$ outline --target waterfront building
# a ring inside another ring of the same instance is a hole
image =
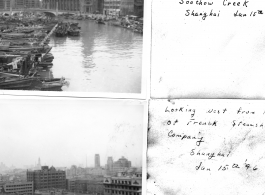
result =
[[[5,7],[5,1],[3,0],[4,1],[0,1],[0,9],[4,9]]]
[[[82,0],[43,0],[42,3],[42,8],[56,10],[58,4],[58,10],[63,11],[80,11],[80,5],[81,7],[80,1]]]
[[[40,6],[40,1],[38,0],[13,0],[13,5],[11,6],[15,9],[28,8],[39,8]]]
[[[100,166],[100,158],[99,154],[95,154],[95,168],[99,168]]]
[[[118,174],[119,175],[114,177],[110,176],[105,176],[104,179],[103,183],[104,185],[104,195],[141,195],[142,193],[142,174],[138,172],[121,172]]]
[[[134,15],[138,16],[139,17],[143,17],[144,11],[144,0],[134,0]]]
[[[134,0],[121,0],[120,9],[120,14],[123,16],[129,15],[133,15],[134,13]]]
[[[121,0],[120,7],[120,15],[124,16],[129,15],[134,15],[139,17],[143,17],[144,9],[144,0]]]
[[[103,13],[106,15],[114,15],[119,16],[120,14],[120,10],[121,0],[105,0],[104,3],[104,8]]]
[[[2,185],[2,193],[7,194],[25,195],[33,195],[33,183],[32,181],[30,182],[14,182],[10,183],[10,182],[2,184],[1,187]]]
[[[98,13],[102,14],[103,12],[103,8],[104,0],[43,0],[42,3],[42,7],[46,9],[50,9],[55,10],[57,9],[57,3],[58,5],[58,10],[61,11],[73,11],[85,13]]]
[[[53,188],[60,189],[65,189],[66,187],[66,176],[65,171],[60,171],[55,169],[53,166],[49,168],[48,166],[43,166],[42,165],[41,170],[29,171],[27,171],[27,181],[33,181],[34,183],[34,190],[44,190]]]
[[[17,9],[34,8],[39,8],[40,6],[40,0],[1,0],[0,3],[0,9],[1,9],[9,10],[11,5],[12,7],[12,9]]]
[[[97,14],[96,13],[102,14],[103,12],[104,0],[80,0],[81,8],[81,10],[79,10],[83,13]]]
[[[10,2],[11,4],[10,0],[1,0],[0,3],[0,9],[9,10],[10,8]]]

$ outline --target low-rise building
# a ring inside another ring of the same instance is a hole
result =
[[[15,182],[13,183],[6,183],[2,185],[2,193],[7,194],[25,195],[32,195],[33,193],[33,182]]]
[[[103,176],[87,175],[87,178],[81,178],[67,179],[68,185],[68,186],[67,190],[71,192],[88,194],[92,194],[103,195],[104,193]]]
[[[95,178],[91,178],[87,183],[87,193],[90,194],[104,195],[104,190],[103,177],[93,177]]]
[[[122,172],[124,173],[119,173],[118,176],[115,177],[109,176],[104,177],[104,182],[103,180],[104,188],[104,195],[141,195],[142,193],[142,174],[139,172],[130,173],[126,172]]]
[[[76,179],[67,179],[66,182],[66,189],[71,192],[75,192],[75,183]]]

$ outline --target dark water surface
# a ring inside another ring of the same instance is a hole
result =
[[[53,48],[51,51],[55,58],[53,62],[54,66],[51,70],[54,77],[65,77],[70,84],[69,86],[64,86],[62,91],[85,92],[107,92],[130,93],[141,93],[142,57],[142,46],[143,36],[123,28],[105,25],[96,24],[94,21],[88,20],[78,21],[81,28],[81,33],[80,37],[58,37],[52,36],[51,39],[50,44]]]

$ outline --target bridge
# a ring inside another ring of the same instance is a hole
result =
[[[74,11],[60,10],[56,11],[58,10],[49,9],[37,8],[30,8],[14,9],[13,7],[12,11],[9,9],[0,9],[0,13],[6,13],[10,14],[10,12],[14,13],[27,12],[42,13],[46,13],[49,14],[53,16],[57,16],[57,14],[68,13],[77,14],[81,13],[78,11]]]

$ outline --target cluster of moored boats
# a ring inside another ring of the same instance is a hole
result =
[[[57,27],[55,31],[55,36],[59,37],[72,36],[78,36],[80,35],[80,31],[81,27],[78,26],[78,23],[69,23],[71,22],[66,23],[60,22]]]
[[[50,52],[52,48],[48,45],[50,40],[49,39],[50,35],[54,32],[58,25],[58,21],[47,18],[40,20],[40,16],[35,18],[32,17],[26,20],[20,15],[19,17],[11,20],[0,21],[0,89],[13,90],[39,90],[60,91],[63,86],[68,84],[64,78],[53,78],[51,74],[47,75],[41,73],[45,72],[49,72],[49,70],[53,65],[54,56]]]
[[[62,14],[61,17],[63,17],[63,19],[80,20],[93,20],[97,23],[100,24],[104,24],[113,25],[113,26],[125,28],[134,32],[143,34],[143,18],[131,15],[128,15],[124,17],[108,16],[99,14],[79,15],[66,14]]]

